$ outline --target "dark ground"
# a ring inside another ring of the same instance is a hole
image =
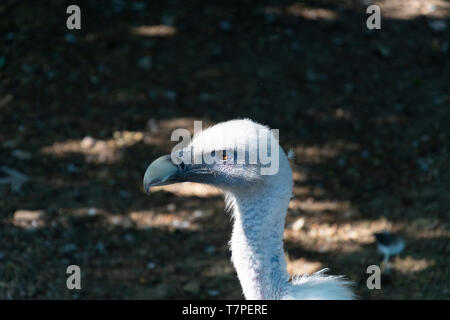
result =
[[[0,170],[0,244],[0,298],[140,298],[144,299],[179,298],[243,298],[232,266],[227,245],[231,228],[220,194],[192,185],[163,188],[148,198],[142,191],[142,179],[145,169],[154,158],[170,151],[169,134],[173,128],[191,126],[194,119],[212,123],[244,116],[279,129],[281,142],[287,148],[294,147],[295,196],[289,209],[285,238],[290,273],[314,272],[328,265],[332,274],[345,274],[356,283],[356,291],[362,299],[450,299],[450,182],[449,159],[450,117],[450,2],[434,0],[375,2],[382,6],[382,30],[366,30],[366,2],[337,0],[301,1],[156,1],[6,1],[0,2]],[[365,285],[367,266],[381,262],[374,245],[373,233],[387,228],[405,237],[407,247],[394,261],[395,274],[389,281],[383,278],[381,290],[368,290]],[[67,31],[65,8],[76,2],[82,9],[82,31]],[[67,265],[78,264],[82,271],[82,291],[70,291],[65,287]],[[9,168],[27,176],[7,184]]]

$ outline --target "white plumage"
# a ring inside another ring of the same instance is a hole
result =
[[[293,188],[292,173],[288,158],[277,142],[272,148],[271,152],[278,151],[278,171],[274,175],[261,175],[261,164],[251,165],[247,163],[239,165],[225,162],[207,166],[203,165],[177,167],[168,173],[174,177],[158,182],[158,174],[154,173],[161,167],[165,168],[159,176],[167,176],[167,169],[159,164],[161,158],[155,161],[147,170],[144,182],[146,190],[155,185],[186,181],[201,182],[217,186],[225,192],[226,203],[233,216],[233,228],[230,244],[233,264],[237,272],[246,299],[351,299],[355,296],[349,288],[350,283],[341,277],[324,275],[324,270],[308,276],[294,276],[291,282],[286,267],[283,248],[283,234],[286,215]],[[249,120],[233,120],[218,124],[199,133],[185,150],[192,150],[195,158],[207,152],[220,152],[234,148],[238,151],[255,152],[259,155],[260,150],[262,133],[268,136],[272,135],[269,128]],[[202,175],[189,174],[189,172],[198,172],[201,168]]]

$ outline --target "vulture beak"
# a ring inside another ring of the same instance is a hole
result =
[[[179,167],[172,163],[170,155],[166,155],[159,158],[153,161],[148,167],[145,173],[143,183],[145,191],[149,194],[151,186],[160,186],[174,183],[181,182],[180,171]]]

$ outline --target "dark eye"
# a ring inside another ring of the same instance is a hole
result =
[[[227,153],[224,149],[222,152],[222,160],[226,161],[227,159],[228,161],[228,157],[229,158]]]

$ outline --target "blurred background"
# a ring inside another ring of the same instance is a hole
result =
[[[449,165],[450,111],[450,2],[446,0],[408,0],[374,1],[382,10],[381,30],[366,29],[366,8],[373,2],[364,0],[156,1],[33,1],[3,0],[0,4],[0,299],[85,299],[89,298],[150,299],[242,299],[241,289],[230,260],[228,245],[231,227],[220,192],[193,183],[163,187],[148,197],[142,191],[142,177],[151,160],[171,150],[170,134],[174,128],[193,128],[193,120],[204,120],[204,125],[245,116],[280,130],[280,140],[285,149],[294,148],[295,195],[290,204],[285,231],[285,250],[290,274],[311,273],[330,266],[332,274],[344,274],[356,283],[356,292],[362,299],[450,299],[450,174]],[[393,273],[382,279],[382,290],[368,290],[366,268],[383,260],[376,250],[374,233],[386,230],[401,236],[407,245],[401,254],[392,260]],[[66,267],[72,263],[82,267],[82,290],[66,289]],[[72,3],[81,6],[81,30],[66,29],[66,7]]]

